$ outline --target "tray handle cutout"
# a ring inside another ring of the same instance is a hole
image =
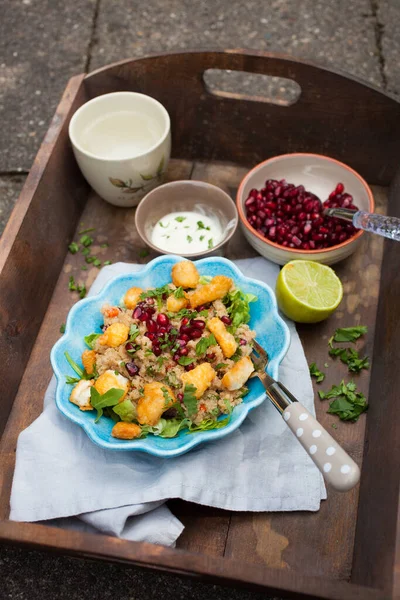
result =
[[[299,99],[301,95],[301,87],[297,82],[291,79],[243,71],[218,69],[207,69],[203,74],[203,82],[208,93],[223,98],[232,98],[242,100],[257,102],[263,102],[281,106],[289,107],[296,103]]]

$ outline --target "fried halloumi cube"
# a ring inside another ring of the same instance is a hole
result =
[[[186,385],[193,385],[196,389],[195,395],[198,400],[210,386],[213,380],[216,375],[215,371],[209,363],[202,363],[194,368],[193,370],[183,373],[181,377],[182,382]]]
[[[70,396],[69,401],[77,405],[82,411],[93,410],[90,400],[90,389],[93,385],[93,380],[80,380],[77,384],[73,389]]]
[[[152,382],[144,384],[144,390],[143,395],[139,400],[137,406],[137,418],[140,424],[156,425],[160,419],[163,413],[175,403],[176,399],[172,390],[169,386],[159,382]]]
[[[96,354],[94,350],[85,350],[82,354],[82,358],[81,356],[83,366],[87,374],[91,375],[94,371],[96,360]]]
[[[111,324],[102,335],[98,338],[98,342],[102,345],[113,347],[117,347],[122,344],[126,342],[129,336],[129,327],[122,323],[117,322]]]
[[[232,286],[233,282],[231,278],[222,275],[220,276],[215,276],[211,281],[211,282],[202,286],[193,292],[190,296],[190,303],[192,308],[212,302],[217,299],[221,299],[225,296]]]
[[[178,298],[176,298],[173,294],[168,297],[166,304],[168,312],[169,311],[175,313],[179,312],[182,309],[187,307],[188,305],[188,301],[186,297]]]
[[[141,428],[137,425],[133,423],[121,422],[115,424],[110,434],[115,438],[128,440],[140,437],[141,433]]]
[[[254,366],[249,356],[245,356],[240,359],[222,378],[222,385],[227,389],[231,391],[237,390],[241,388],[246,382],[254,370]]]
[[[183,261],[175,264],[172,268],[171,274],[173,283],[176,287],[191,288],[195,288],[198,284],[200,276],[194,263],[190,261]]]
[[[136,306],[143,291],[141,288],[137,287],[132,287],[126,292],[124,297],[123,300],[126,307],[126,308],[130,309],[134,309]]]
[[[229,332],[228,332],[224,323],[218,317],[214,317],[208,321],[207,326],[209,330],[213,333],[218,343],[221,348],[223,353],[226,358],[230,358],[235,352],[238,346],[238,345],[233,335]]]
[[[116,374],[113,370],[109,369],[99,376],[94,385],[94,386],[101,396],[111,389],[119,389],[125,391],[119,402],[123,401],[128,391],[129,387],[129,380],[120,374]]]

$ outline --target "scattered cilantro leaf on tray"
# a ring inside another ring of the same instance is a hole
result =
[[[311,363],[309,366],[309,369],[311,377],[315,377],[316,379],[316,383],[321,383],[325,378],[325,374],[319,370],[315,363]]]

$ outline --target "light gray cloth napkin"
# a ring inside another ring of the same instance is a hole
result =
[[[321,475],[271,403],[267,401],[251,412],[240,428],[224,439],[201,445],[181,457],[164,459],[137,452],[115,452],[101,449],[92,443],[81,428],[64,417],[54,403],[55,381],[53,377],[45,396],[43,412],[35,422],[20,434],[17,445],[16,464],[12,489],[10,519],[18,521],[50,521],[57,526],[97,531],[131,540],[152,542],[172,546],[184,528],[163,503],[170,498],[181,498],[188,501],[235,511],[317,511],[326,494]],[[308,367],[295,326],[288,321],[291,335],[291,346],[280,367],[280,379],[314,415],[314,397]],[[262,258],[236,261],[237,266],[248,276],[265,282],[273,288],[280,268]],[[89,293],[96,294],[109,279],[119,274],[141,270],[141,265],[118,263],[102,269]]]

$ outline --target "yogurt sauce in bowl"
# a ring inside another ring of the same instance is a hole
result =
[[[182,255],[201,252],[211,249],[219,243],[223,235],[222,229],[219,219],[215,216],[208,216],[199,212],[191,211],[181,211],[168,213],[156,223],[151,234],[151,240],[154,245],[167,252],[173,254]]]

